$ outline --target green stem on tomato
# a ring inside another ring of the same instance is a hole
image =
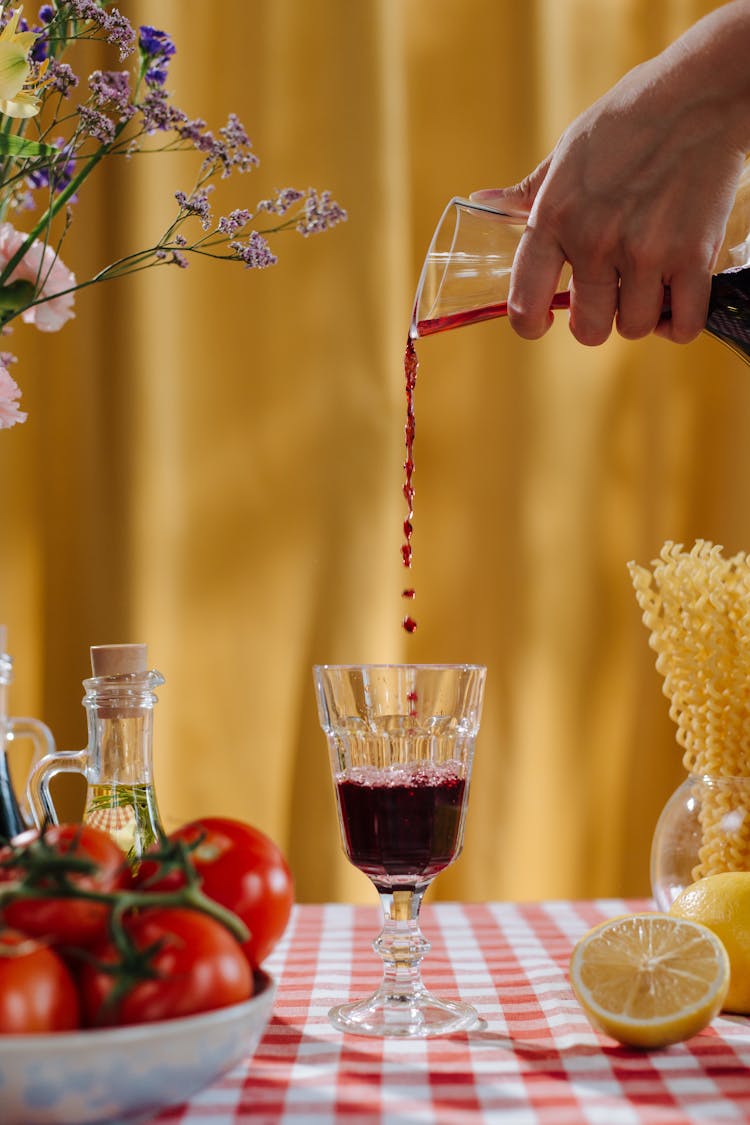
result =
[[[10,902],[25,900],[45,900],[65,898],[80,899],[101,904],[112,908],[112,930],[122,932],[122,917],[129,911],[158,907],[195,909],[213,918],[226,927],[240,944],[246,942],[250,936],[249,930],[236,914],[203,893],[197,883],[188,883],[174,891],[153,891],[149,892],[133,891],[102,892],[67,886],[45,888],[37,887],[24,887],[23,881],[0,888],[0,908]],[[118,945],[117,932],[112,932],[113,941]]]

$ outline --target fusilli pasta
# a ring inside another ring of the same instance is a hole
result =
[[[750,808],[737,803],[737,787],[729,779],[750,778],[750,558],[743,552],[724,559],[721,547],[700,539],[689,551],[668,540],[650,569],[630,562],[629,570],[663,683],[687,771],[704,780],[700,785],[700,817],[702,840],[693,878],[722,871],[750,869]]]

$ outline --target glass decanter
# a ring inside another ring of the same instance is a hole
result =
[[[14,787],[7,754],[15,743],[27,740],[31,742],[33,747],[32,768],[45,756],[55,752],[55,744],[51,732],[45,724],[35,718],[10,716],[8,695],[13,679],[13,661],[7,650],[7,630],[5,625],[0,625],[0,837],[11,838],[21,832],[31,824],[32,817],[24,795],[18,796]]]
[[[455,197],[447,205],[438,223],[424,261],[416,292],[409,335],[416,339],[455,328],[506,316],[512,266],[528,217],[525,213],[504,210],[487,202]],[[728,346],[746,362],[750,364],[750,165],[749,161],[739,186],[727,227],[726,237],[717,264],[719,271],[713,277],[705,331]],[[553,310],[570,308],[570,269],[566,262],[560,278],[559,289],[550,303]],[[670,317],[669,290],[665,289],[662,317]]]
[[[83,681],[85,692],[83,703],[88,719],[88,745],[81,751],[52,753],[41,760],[29,779],[29,798],[37,825],[58,821],[50,790],[51,779],[60,772],[83,773],[87,783],[83,821],[108,831],[134,864],[163,833],[153,781],[152,761],[154,690],[165,682],[160,672],[147,669],[146,645],[124,644],[91,647],[92,677]]]

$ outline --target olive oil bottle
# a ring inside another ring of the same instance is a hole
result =
[[[57,820],[48,784],[56,773],[67,771],[84,773],[87,783],[83,821],[108,832],[136,867],[144,853],[163,833],[153,782],[153,713],[157,698],[154,690],[165,682],[160,673],[147,667],[147,647],[142,644],[117,644],[91,647],[92,677],[83,681],[85,692],[83,703],[88,719],[88,746],[82,751],[56,753],[45,758],[34,773],[30,789],[35,818],[39,824]]]

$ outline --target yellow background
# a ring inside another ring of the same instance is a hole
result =
[[[522,343],[502,321],[424,340],[417,393],[415,566],[417,633],[410,638],[400,629],[404,344],[416,279],[435,222],[450,196],[516,181],[545,156],[568,121],[640,59],[658,50],[713,5],[683,0],[268,0],[144,0],[120,5],[129,18],[167,28],[178,43],[169,83],[178,105],[218,128],[234,110],[252,137],[262,166],[215,200],[217,214],[288,186],[328,188],[349,211],[348,224],[307,241],[289,233],[274,244],[281,262],[264,274],[213,261],[146,273],[79,294],[76,319],[53,337],[19,325],[9,340],[30,421],[0,435],[0,619],[7,622],[16,671],[11,710],[44,717],[65,749],[84,745],[82,690],[90,643],[148,641],[151,661],[167,678],[156,713],[155,761],[160,802],[167,827],[204,813],[238,815],[272,834],[290,859],[300,900],[373,899],[374,891],[341,856],[324,739],[317,725],[311,670],[314,662],[469,661],[488,664],[487,699],[477,753],[464,855],[435,885],[438,897],[474,900],[647,893],[649,841],[660,809],[683,775],[680,754],[625,567],[629,558],[648,563],[666,539],[712,538],[732,552],[750,547],[750,371],[707,336],[683,349],[655,340],[583,349],[569,335],[563,314],[543,342]],[[195,160],[158,157],[104,167],[83,193],[63,257],[81,279],[126,251],[155,241],[173,213],[173,191],[189,189]]]

